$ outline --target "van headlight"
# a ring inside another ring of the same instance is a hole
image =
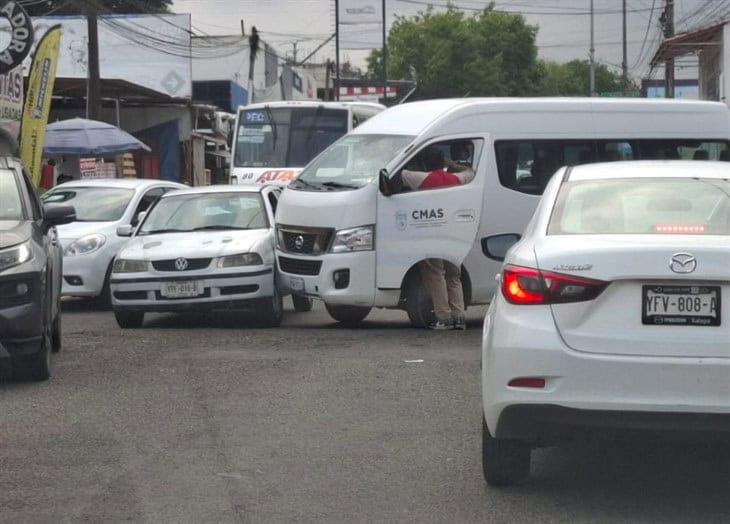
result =
[[[113,273],[131,273],[146,272],[148,269],[148,265],[147,261],[141,260],[118,259],[114,261],[113,269]]]
[[[242,253],[244,254],[239,254],[221,257],[218,263],[218,267],[221,268],[247,266],[262,265],[263,261],[260,255],[256,253]]]
[[[0,272],[30,260],[32,257],[32,252],[30,248],[30,241],[24,243],[8,249],[0,250]]]
[[[106,236],[99,234],[92,234],[80,238],[74,241],[65,248],[64,252],[64,256],[69,256],[69,257],[88,254],[92,253],[100,249],[106,242]]]
[[[331,249],[331,253],[340,253],[360,251],[368,251],[374,249],[374,226],[363,226],[337,231]]]

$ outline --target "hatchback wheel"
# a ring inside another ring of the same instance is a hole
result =
[[[523,482],[529,477],[530,469],[531,448],[528,443],[514,440],[496,438],[492,437],[484,420],[483,419],[482,432],[482,459],[483,471],[486,482],[492,486],[509,486]]]
[[[120,328],[125,329],[132,329],[139,328],[143,325],[145,312],[135,311],[114,311],[115,318]]]
[[[262,306],[257,313],[257,317],[260,324],[267,327],[278,327],[281,323],[283,319],[283,299],[276,285],[274,287],[274,295],[270,298],[264,299]]]

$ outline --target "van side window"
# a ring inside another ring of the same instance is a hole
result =
[[[564,144],[553,141],[506,141],[495,144],[499,176],[501,184],[506,187],[525,193],[538,195],[542,193],[550,178],[564,164],[563,155]],[[581,151],[573,151],[579,161],[587,158],[581,158]],[[592,157],[592,151],[586,150],[588,154]],[[583,157],[587,156],[585,149]],[[582,161],[577,163],[587,163]]]
[[[441,142],[429,145],[413,156],[405,166],[392,179],[394,192],[402,192],[441,189],[453,186],[469,184],[475,177],[476,164],[482,141],[475,139],[461,139]]]

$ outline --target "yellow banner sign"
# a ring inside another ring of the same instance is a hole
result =
[[[61,25],[49,29],[37,45],[30,70],[27,94],[23,114],[20,148],[21,154],[21,160],[32,176],[34,185],[39,187],[41,176],[41,166],[46,129],[48,121],[58,62],[61,32]]]

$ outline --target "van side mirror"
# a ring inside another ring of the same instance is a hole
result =
[[[44,215],[44,226],[49,229],[56,226],[70,223],[76,221],[76,214],[74,206],[64,205],[49,205],[43,207]]]
[[[483,252],[487,257],[497,261],[504,261],[504,260],[509,249],[521,239],[521,235],[517,234],[510,233],[504,234],[495,235],[483,238],[481,243]]]
[[[131,237],[133,233],[135,228],[130,224],[124,224],[126,225],[122,225],[118,226],[116,232],[118,237]]]
[[[379,187],[380,191],[383,195],[387,197],[392,196],[393,192],[388,172],[386,169],[381,169],[379,173]]]

